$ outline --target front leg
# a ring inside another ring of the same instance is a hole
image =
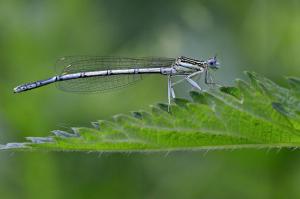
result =
[[[205,83],[208,85],[217,86],[221,87],[221,85],[215,82],[214,81],[210,74],[209,73],[208,69],[206,69],[205,74]]]
[[[215,84],[213,81],[212,77],[209,75],[209,72],[207,68],[205,71],[205,83],[208,84]],[[210,78],[210,82],[209,80]]]

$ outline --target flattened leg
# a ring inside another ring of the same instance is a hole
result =
[[[189,75],[185,78],[188,82],[189,83],[195,88],[201,91],[202,91],[201,87],[193,80],[191,78],[197,75],[202,73],[204,71],[198,71]]]
[[[188,77],[186,77],[186,79],[188,82],[189,83],[195,88],[201,91],[202,91],[201,87],[193,80]]]
[[[171,95],[174,100],[175,96],[176,98],[174,88],[171,86]]]

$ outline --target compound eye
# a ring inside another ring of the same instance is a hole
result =
[[[208,59],[207,63],[209,67],[213,69],[217,69],[220,68],[219,63],[216,58],[215,56],[214,58]]]
[[[209,62],[208,62],[210,66],[214,66],[216,64],[216,60],[209,60]]]

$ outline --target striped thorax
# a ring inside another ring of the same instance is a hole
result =
[[[206,61],[203,61],[187,57],[183,56],[177,58],[175,63],[174,66],[175,70],[179,73],[183,73],[183,74],[196,72],[197,71],[201,71],[208,67]]]

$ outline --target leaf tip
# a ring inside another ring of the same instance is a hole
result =
[[[100,126],[99,122],[91,122],[91,124],[95,129],[100,130]]]
[[[180,98],[175,98],[174,100],[175,104],[179,106],[180,107],[186,107],[187,105],[190,101],[186,99]]]
[[[157,105],[159,109],[160,109],[166,112],[169,112],[169,105],[164,103],[158,103]]]
[[[65,138],[76,137],[80,136],[78,134],[74,134],[59,130],[55,130],[51,132],[53,133],[51,134],[53,134],[58,137]]]
[[[221,87],[220,90],[222,92],[232,96],[239,100],[242,100],[243,97],[241,92],[239,88],[235,87],[227,87],[223,86],[225,87]]]
[[[288,112],[281,103],[276,102],[272,102],[272,107],[278,112],[284,115],[288,115],[289,113]]]
[[[300,78],[294,77],[289,76],[291,77],[286,77],[287,80],[291,88],[296,89],[300,89]]]
[[[194,102],[202,104],[208,104],[207,99],[207,92],[203,91],[203,92],[192,91],[191,90],[190,95]]]
[[[0,145],[0,150],[5,150],[16,149],[20,149],[31,148],[25,144],[27,143],[8,143],[5,145]]]
[[[143,116],[141,112],[136,111],[132,111],[131,114],[134,118],[139,119],[143,119]]]
[[[26,137],[27,140],[30,141],[35,144],[40,144],[52,142],[55,140],[51,137]]]

